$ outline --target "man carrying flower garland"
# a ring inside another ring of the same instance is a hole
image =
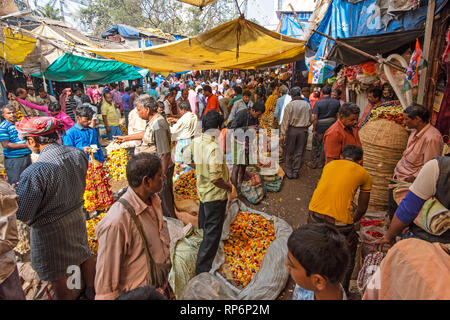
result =
[[[80,150],[71,146],[64,146],[57,143],[59,139],[58,133],[63,127],[58,119],[50,117],[35,117],[33,118],[23,118],[17,125],[17,132],[24,138],[29,149],[39,154],[38,160],[23,171],[16,187],[16,191],[19,197],[18,204],[17,219],[21,220],[31,227],[30,237],[31,257],[31,264],[41,280],[50,282],[56,291],[57,299],[73,299],[74,290],[82,288],[68,288],[68,276],[72,276],[74,269],[80,268],[86,286],[85,295],[88,299],[93,299],[94,295],[95,260],[90,251],[88,242],[85,217],[82,209],[88,160],[85,154]]]

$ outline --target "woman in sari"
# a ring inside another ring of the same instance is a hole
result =
[[[277,101],[279,97],[278,92],[278,88],[276,84],[277,83],[271,83],[269,86],[269,92],[270,96],[267,99],[265,103],[265,108],[266,108],[264,113],[261,117],[260,123],[261,127],[262,127],[267,130],[272,129],[275,127],[273,126],[274,120],[274,114]]]

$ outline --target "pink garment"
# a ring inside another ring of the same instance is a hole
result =
[[[364,293],[363,300],[448,300],[450,296],[450,286],[448,286],[450,279],[450,256],[446,249],[439,243],[435,242],[433,243],[413,238],[398,241],[388,252],[386,256],[382,261],[380,266],[370,280]]]
[[[91,101],[91,103],[93,103],[95,104],[100,102],[102,97],[102,92],[97,88],[91,88],[91,87],[87,89],[87,94]]]
[[[189,90],[188,100],[189,100],[192,111],[194,114],[198,114],[197,106],[196,101],[197,103],[197,95],[195,91],[193,90]]]
[[[111,93],[113,100],[113,101],[115,105],[120,107],[120,110],[123,110],[122,97],[122,96],[119,91],[113,90],[112,89]]]
[[[410,134],[406,148],[401,158],[397,164],[394,171],[394,179],[402,181],[412,182],[417,176],[420,170],[426,162],[439,156],[442,154],[443,146],[443,138],[439,131],[429,123],[419,133],[415,128]]]
[[[64,113],[66,110],[66,102],[70,94],[71,89],[69,88],[65,88],[62,92],[59,97],[59,101],[61,108],[61,109]]]
[[[27,107],[44,112],[46,112],[47,116],[56,118],[57,119],[64,125],[64,130],[68,130],[69,129],[75,124],[72,120],[67,114],[62,111],[59,112],[56,116],[52,116],[48,109],[48,106],[41,106],[19,98],[17,101]]]
[[[114,300],[124,291],[133,290],[146,284],[146,277],[149,272],[146,257],[144,244],[136,226],[126,208],[121,203],[116,202],[97,226],[96,231],[98,242],[98,250],[95,282],[96,300]],[[122,196],[133,208],[143,227],[144,232],[149,242],[151,254],[155,263],[170,263],[170,239],[167,224],[163,219],[161,201],[158,195],[152,195],[151,205],[144,203],[132,188],[128,188],[127,192]]]

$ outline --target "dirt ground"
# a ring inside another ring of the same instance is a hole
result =
[[[282,187],[280,191],[274,193],[268,192],[263,200],[258,205],[253,205],[241,197],[241,199],[247,206],[266,213],[275,215],[290,224],[294,230],[307,223],[308,206],[322,171],[321,169],[311,169],[304,162],[299,173],[299,178],[290,180],[285,177],[282,183]],[[291,277],[278,299],[281,300],[291,300],[295,284]],[[305,158],[309,160],[309,151]]]

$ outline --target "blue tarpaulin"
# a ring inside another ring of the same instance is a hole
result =
[[[399,34],[399,41],[401,41],[401,32],[412,30],[421,29],[426,21],[427,9],[427,1],[422,1],[421,5],[418,9],[406,11],[397,15],[387,14],[387,10],[382,10],[377,4],[378,0],[364,0],[357,3],[353,3],[343,0],[333,0],[329,6],[317,30],[334,38],[340,38],[359,37],[389,33],[394,36]],[[324,37],[314,33],[307,43],[307,47],[316,52],[315,57],[324,57],[327,48],[331,49],[333,42]],[[436,0],[436,14],[445,6],[448,0]]]
[[[101,34],[102,38],[106,38],[109,36],[113,36],[117,34],[119,34],[124,37],[129,38],[133,38],[137,39],[140,38],[140,34],[142,33],[140,30],[133,27],[127,26],[128,25],[117,24]]]
[[[302,37],[304,32],[303,31],[293,13],[286,13],[282,12],[281,15],[281,20],[280,33],[282,34],[300,39],[304,39]],[[306,30],[307,23],[313,12],[297,12],[297,16],[302,24],[304,30]]]

